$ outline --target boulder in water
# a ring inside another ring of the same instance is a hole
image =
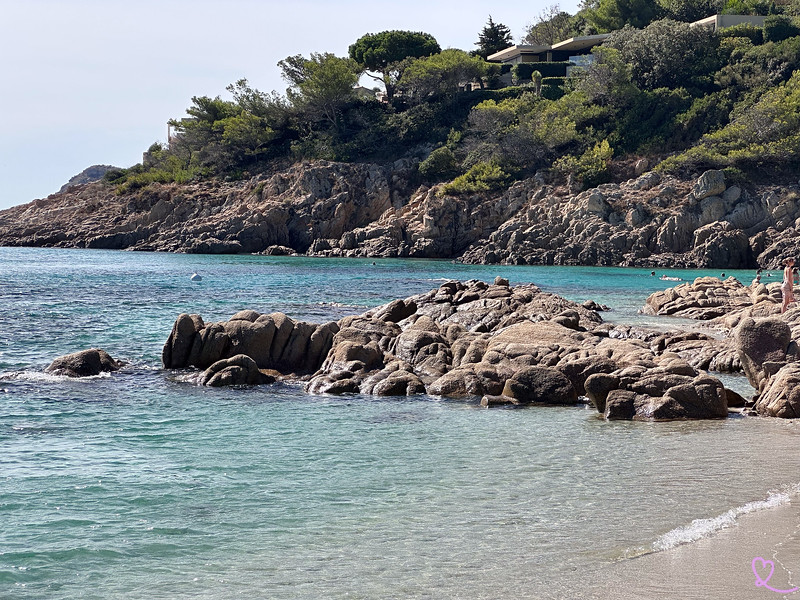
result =
[[[116,371],[123,365],[111,357],[108,353],[101,349],[94,348],[62,356],[57,358],[47,367],[46,372],[56,375],[72,377],[86,377],[99,375],[100,373]]]

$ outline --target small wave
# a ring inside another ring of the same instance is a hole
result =
[[[369,308],[365,305],[343,303],[331,301],[319,301],[314,304],[314,306],[319,306],[339,308],[358,309],[364,309]]]
[[[697,541],[711,536],[720,530],[725,529],[735,524],[738,518],[746,514],[778,507],[790,503],[792,496],[800,493],[800,483],[792,485],[785,491],[770,493],[766,499],[754,501],[734,508],[720,515],[710,518],[693,520],[690,525],[676,528],[658,538],[652,545],[652,551],[656,552],[666,550]]]
[[[64,375],[57,375],[41,371],[24,370],[4,373],[0,373],[0,381],[17,382],[52,383],[61,383],[66,381],[77,382],[90,381],[100,379],[110,378],[112,373],[101,373],[97,375],[77,378]]]

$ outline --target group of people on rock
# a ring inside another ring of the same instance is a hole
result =
[[[790,304],[796,303],[793,288],[795,284],[800,284],[800,274],[795,266],[795,258],[788,258],[783,261],[784,268],[783,273],[783,281],[781,285],[782,297],[782,302],[781,313],[785,313]],[[751,284],[753,287],[761,283],[762,269],[759,268],[754,279]],[[662,275],[658,279],[669,281],[682,281],[681,278]],[[651,271],[650,276],[656,276],[656,271]],[[721,278],[725,278],[725,273],[721,273]],[[767,272],[767,277],[772,276]]]

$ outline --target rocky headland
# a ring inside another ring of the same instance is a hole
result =
[[[197,253],[235,253],[302,254],[314,256],[447,258],[476,263],[643,266],[647,267],[776,268],[782,258],[797,251],[800,188],[797,184],[740,186],[727,183],[722,171],[709,171],[694,179],[682,180],[637,166],[630,179],[579,192],[549,181],[541,174],[516,183],[504,192],[451,196],[443,195],[441,186],[419,186],[416,160],[404,159],[389,165],[332,163],[323,161],[296,164],[239,182],[208,181],[186,184],[154,184],[121,196],[112,185],[100,182],[73,186],[63,192],[0,212],[0,245],[102,248]]]

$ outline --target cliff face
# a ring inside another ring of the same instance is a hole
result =
[[[459,258],[470,263],[563,264],[732,268],[776,267],[783,256],[796,252],[800,238],[800,187],[772,185],[748,191],[726,183],[721,172],[709,171],[695,181],[683,181],[651,172],[619,184],[607,184],[580,193],[550,186],[539,176],[519,182],[500,195],[440,196],[437,188],[415,187],[416,163],[404,160],[388,166],[320,162],[297,164],[285,171],[233,183],[205,182],[186,185],[153,185],[130,195],[118,196],[112,187],[102,183],[81,185],[40,200],[0,212],[0,245],[76,247],[207,253],[294,252],[320,256]]]

